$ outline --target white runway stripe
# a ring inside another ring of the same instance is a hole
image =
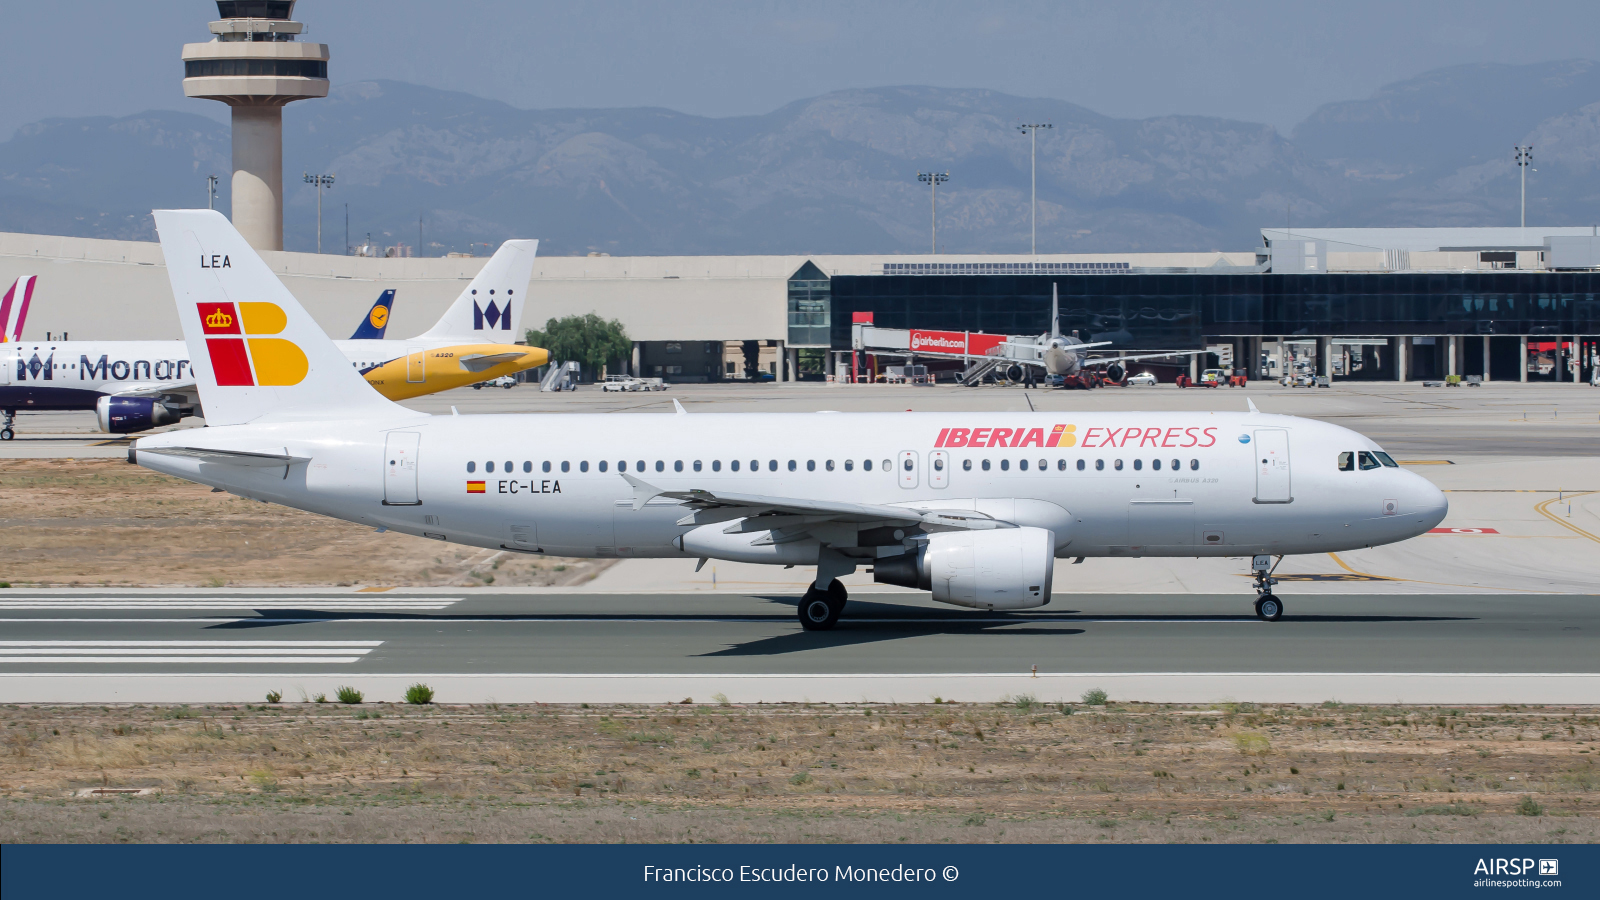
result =
[[[12,656],[0,654],[0,665],[10,664],[69,663],[117,663],[121,664],[178,663],[188,664],[201,663],[252,664],[311,663],[356,663],[362,658],[358,656],[329,657],[293,656],[147,656]]]
[[[186,663],[278,664],[285,663],[355,663],[384,642],[376,641],[173,640],[149,641],[92,640],[88,641],[9,641],[0,641],[0,664],[75,663]]]
[[[376,600],[341,598],[300,598],[288,597],[257,598],[241,597],[209,598],[181,597],[157,598],[96,598],[26,598],[14,600],[0,600],[0,612],[11,610],[148,610],[173,611],[295,609],[350,611],[426,611],[441,610],[459,602],[463,598],[399,598]]]

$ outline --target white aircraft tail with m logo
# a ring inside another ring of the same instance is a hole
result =
[[[504,242],[485,266],[432,328],[416,340],[455,341],[466,343],[513,343],[523,338],[521,327],[525,296],[538,246],[538,240],[509,240]]]

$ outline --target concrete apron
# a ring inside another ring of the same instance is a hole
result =
[[[0,674],[0,703],[98,703],[149,704],[262,703],[268,691],[281,692],[288,707],[320,693],[332,698],[340,685],[350,684],[363,691],[368,703],[401,703],[406,688],[419,682],[431,686],[439,703],[520,703],[719,704],[723,694],[729,703],[930,703],[936,698],[963,703],[996,703],[1027,694],[1042,703],[1077,702],[1087,690],[1104,690],[1111,701],[1203,704],[1230,701],[1266,703],[1317,704],[1327,701],[1361,704],[1464,705],[1525,704],[1586,705],[1600,699],[1600,673],[1153,673],[831,675],[593,674],[396,675],[316,674]]]

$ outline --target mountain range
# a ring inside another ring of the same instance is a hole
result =
[[[1529,220],[1538,224],[1592,224],[1600,209],[1600,62],[1572,59],[1536,65],[1459,65],[1386,86],[1367,99],[1326,104],[1285,135],[1264,124],[1205,117],[1116,118],[1062,100],[1021,98],[986,90],[906,86],[840,91],[796,102],[762,116],[707,118],[660,109],[523,109],[478,97],[392,81],[342,83],[325,100],[295,102],[285,112],[285,241],[287,249],[315,248],[315,193],[298,177],[301,170],[337,175],[324,200],[323,249],[342,253],[348,203],[351,243],[418,244],[419,222],[426,256],[516,237],[539,237],[545,254],[921,253],[930,249],[930,194],[918,172],[950,172],[938,195],[938,248],[945,252],[1026,253],[1029,246],[1029,142],[1018,123],[1051,122],[1038,136],[1038,243],[1040,252],[1235,250],[1256,246],[1261,226],[1515,225],[1519,196],[1513,144],[1535,146],[1528,186]],[[228,126],[196,113],[154,111],[131,116],[47,119],[24,127],[0,146],[0,230],[148,240],[154,238],[149,209],[204,203],[206,174],[222,174],[224,211],[230,154]]]

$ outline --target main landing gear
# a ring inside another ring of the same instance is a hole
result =
[[[1271,576],[1278,564],[1273,563],[1269,555],[1258,555],[1253,557],[1252,565],[1255,575],[1255,586],[1257,597],[1254,606],[1257,616],[1265,621],[1278,621],[1282,616],[1284,609],[1283,602],[1272,593],[1272,586],[1279,582]],[[1281,563],[1283,557],[1279,556],[1277,563]]]
[[[824,631],[832,629],[836,624],[848,598],[847,590],[837,578],[830,582],[827,590],[819,590],[813,585],[809,587],[798,605],[798,616],[802,629],[810,631]]]
[[[0,441],[11,441],[14,437],[14,432],[13,428],[16,411],[13,409],[6,409],[4,412],[4,422],[3,427],[0,427]]]

